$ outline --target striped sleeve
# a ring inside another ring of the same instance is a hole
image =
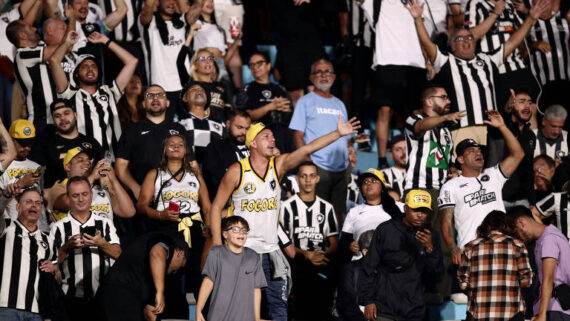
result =
[[[464,24],[469,28],[474,28],[478,24],[476,19],[477,15],[477,6],[478,0],[470,0],[467,2],[466,9],[464,15]]]
[[[453,185],[452,181],[447,181],[442,187],[439,194],[438,201],[438,205],[439,209],[445,208],[448,207],[455,206],[455,200],[453,196]]]
[[[423,117],[422,115],[411,115],[406,119],[405,128],[405,135],[411,139],[416,140],[419,138],[415,135],[415,131],[414,129],[416,122],[424,118]]]
[[[556,212],[557,207],[559,210],[560,206],[560,198],[555,196],[557,196],[556,193],[551,193],[541,200],[536,203],[536,207],[540,214],[544,217],[549,217],[555,212]]]
[[[282,225],[280,224],[279,223],[277,234],[278,232],[278,238],[280,247],[284,248],[288,246],[292,243],[290,239],[287,234],[286,234]]]
[[[328,204],[329,210],[328,210],[325,228],[323,232],[326,238],[327,237],[338,235],[338,225],[335,213],[334,214],[334,209],[332,205]]]
[[[43,58],[44,50],[45,46],[40,45],[40,46],[31,47],[27,48],[20,48],[18,49],[16,58],[17,62],[16,63],[23,66],[29,67],[43,62]]]
[[[109,220],[108,219],[104,219],[106,227],[105,228],[105,236],[104,236],[110,244],[120,244],[120,241],[113,223]]]

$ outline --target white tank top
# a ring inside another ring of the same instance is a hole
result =
[[[200,184],[196,176],[192,172],[185,171],[180,181],[175,178],[170,179],[173,175],[168,171],[164,171],[158,168],[158,173],[155,181],[154,198],[156,199],[161,186],[165,182],[169,180],[162,189],[160,199],[159,197],[156,210],[161,211],[168,208],[170,201],[177,203],[180,207],[179,209],[181,216],[186,216],[186,214],[192,214],[200,212],[200,207],[198,201]]]
[[[280,203],[281,188],[278,179],[278,175],[275,168],[275,158],[271,156],[266,172],[261,176],[254,172],[250,162],[250,156],[239,161],[241,169],[241,174],[239,186],[233,191],[230,211],[230,215],[236,215],[241,216],[247,220],[249,224],[250,230],[245,246],[251,248],[260,254],[272,252],[279,249],[277,232],[278,226],[278,218]]]

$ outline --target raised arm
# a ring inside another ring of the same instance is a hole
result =
[[[106,16],[103,22],[105,27],[109,30],[113,30],[114,29],[121,23],[125,16],[127,12],[128,8],[124,0],[114,0],[116,9],[112,12]]]
[[[88,40],[93,43],[97,43],[107,45],[110,50],[115,53],[124,65],[120,72],[115,80],[120,91],[123,92],[135,71],[136,67],[138,63],[138,59],[131,54],[126,50],[115,42],[111,40],[106,36],[98,32],[94,32],[88,36]]]
[[[505,43],[504,48],[504,59],[506,59],[520,44],[526,37],[529,33],[532,27],[536,22],[544,11],[547,10],[549,0],[539,0],[533,5],[532,5],[528,15],[521,26],[517,29]]]
[[[458,112],[442,115],[426,117],[417,121],[414,125],[414,134],[418,137],[423,135],[427,131],[437,127],[447,121],[452,121],[457,124],[460,119],[466,115],[466,111],[462,111]]]
[[[480,24],[476,25],[470,29],[476,41],[482,38],[493,26],[497,20],[502,14],[505,8],[505,0],[499,0],[495,2],[494,9],[490,13],[488,17],[482,22]],[[475,1],[469,1],[470,5],[467,13],[466,18],[473,26],[476,21],[477,9],[477,5],[481,2]]]
[[[423,22],[422,16],[424,4],[419,5],[417,0],[409,0],[406,7],[414,19],[415,24],[417,33],[420,43],[426,54],[431,63],[434,63],[436,58],[437,52],[437,46],[432,42]]]
[[[221,232],[221,227],[222,211],[230,198],[231,195],[238,186],[241,174],[240,163],[233,163],[224,176],[220,184],[215,198],[212,204],[210,215],[211,223],[210,230],[212,235],[213,245],[222,245]]]
[[[136,212],[135,208],[131,199],[117,178],[113,169],[110,164],[105,168],[106,176],[99,178],[102,184],[107,184],[113,210],[114,214],[120,217],[125,218],[129,218],[134,216]]]
[[[24,22],[29,25],[33,25],[35,21],[42,4],[42,0],[24,0],[20,6],[20,11]]]
[[[503,136],[506,144],[509,151],[509,155],[500,163],[502,172],[508,177],[513,174],[524,157],[525,156],[524,151],[521,146],[517,139],[514,135],[508,128],[505,124],[503,119],[499,112],[495,110],[491,111],[487,111],[487,113],[489,120],[483,121],[490,126],[497,128]]]
[[[48,61],[49,61],[50,70],[56,86],[56,93],[63,93],[67,88],[69,84],[66,74],[62,66],[61,67],[61,62],[68,51],[78,40],[79,36],[77,32],[73,31],[73,32],[68,33],[66,37],[63,42],[59,45],[55,51],[51,56]]]
[[[140,17],[140,21],[143,26],[147,26],[151,21],[154,13],[156,11],[157,3],[158,0],[145,0],[141,10]]]
[[[314,152],[320,150],[344,136],[356,133],[358,128],[360,128],[360,122],[354,117],[346,122],[342,122],[342,116],[339,114],[337,126],[337,129],[326,135],[320,137],[307,144],[300,147],[293,152],[279,155],[276,159],[276,165],[279,173],[284,173],[296,167]]]
[[[181,14],[185,14],[186,21],[190,25],[194,24],[198,19],[201,13],[204,4],[204,0],[194,0],[193,4],[190,6],[188,6],[188,0],[177,0],[178,7],[180,11]]]
[[[5,171],[11,163],[15,158],[17,154],[15,146],[13,140],[9,134],[2,121],[0,118],[0,144],[2,151],[0,155],[0,170]]]

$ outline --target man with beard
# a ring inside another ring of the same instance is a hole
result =
[[[396,200],[402,199],[404,195],[404,189],[403,187],[406,170],[407,161],[406,144],[406,140],[404,135],[398,135],[393,137],[389,144],[390,156],[394,163],[394,166],[381,170],[386,180],[386,188],[388,189],[388,193]]]
[[[289,127],[293,132],[293,137],[295,145],[298,149],[319,137],[335,130],[340,115],[343,121],[348,121],[348,116],[344,103],[332,95],[330,90],[336,78],[334,68],[329,61],[320,59],[311,66],[310,80],[315,87],[313,91],[300,98],[297,102]],[[320,183],[317,187],[317,195],[332,204],[338,217],[342,217],[346,211],[347,179],[348,157],[347,138],[341,138],[328,146],[311,154],[310,158],[318,169],[318,174],[321,178]]]
[[[445,89],[440,85],[427,86],[421,93],[422,113],[418,115],[410,115],[406,121],[405,132],[407,147],[407,162],[404,188],[405,192],[414,189],[423,189],[428,191],[433,199],[437,198],[441,187],[447,179],[452,163],[453,140],[448,126],[461,120],[465,115],[465,111],[450,113],[450,99]],[[435,285],[434,291],[442,296],[448,296],[451,290],[451,276],[446,276],[439,284]],[[433,208],[434,215],[429,218],[435,233],[440,236],[439,224],[433,224],[438,218],[438,206],[434,203]],[[444,255],[444,264],[449,265],[449,255]],[[443,253],[447,253],[449,249],[445,245],[441,248]],[[437,295],[434,300],[439,301],[441,296]]]
[[[211,106],[209,96],[205,87],[199,82],[189,81],[185,86],[182,92],[181,100],[185,106],[183,112],[181,112],[179,123],[183,125],[186,130],[188,141],[188,145],[192,147],[199,164],[203,164],[204,160],[203,155],[205,149],[211,142],[222,139],[225,135],[226,129],[224,112],[221,107]]]
[[[76,108],[77,117],[77,126],[79,132],[96,139],[101,145],[106,154],[113,159],[121,133],[121,126],[118,115],[116,104],[121,97],[136,68],[138,60],[122,47],[105,36],[97,32],[92,33],[89,37],[89,41],[96,44],[103,44],[116,54],[124,65],[110,86],[101,84],[101,69],[93,55],[84,55],[80,56],[72,75],[78,87],[72,88],[61,63],[65,54],[78,40],[78,34],[71,31],[49,60],[51,70],[55,83],[58,97],[70,100],[70,105]]]
[[[93,138],[79,133],[77,126],[77,115],[74,108],[68,101],[61,99],[55,99],[50,106],[51,115],[54,120],[55,132],[48,132],[39,139],[30,153],[29,158],[34,161],[46,167],[44,178],[44,185],[49,187],[53,185],[56,181],[64,179],[66,176],[63,165],[63,160],[68,150],[76,147],[80,147],[92,150],[96,162],[103,157],[103,152],[99,143]]]
[[[165,139],[172,135],[184,133],[185,129],[182,125],[166,119],[166,110],[170,107],[170,102],[167,98],[165,90],[160,85],[152,85],[144,91],[142,107],[146,114],[146,118],[127,127],[120,140],[115,165],[115,170],[119,179],[133,194],[137,200],[140,192],[140,187],[147,173],[152,169],[157,167],[160,161],[163,150],[163,144]]]
[[[202,163],[203,175],[209,190],[210,199],[214,199],[218,188],[225,173],[232,164],[250,155],[249,150],[245,144],[245,139],[246,133],[251,124],[251,119],[248,113],[242,110],[235,109],[229,112],[226,124],[228,135],[224,140],[216,140],[210,143],[204,150],[204,158],[207,162]]]
[[[532,181],[528,178],[533,176],[533,154],[536,143],[536,137],[530,126],[530,121],[532,114],[531,108],[532,100],[530,90],[525,88],[519,88],[515,89],[511,89],[511,96],[510,103],[512,107],[511,116],[511,122],[507,121],[507,126],[517,139],[524,151],[525,155],[519,166],[510,178],[505,184],[502,192],[506,210],[513,206],[522,205],[527,206],[534,205],[536,199]],[[501,153],[503,157],[507,156],[508,149],[504,147]],[[487,164],[491,166],[495,164]]]

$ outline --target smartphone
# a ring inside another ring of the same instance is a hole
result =
[[[81,229],[81,233],[90,235],[91,236],[95,236],[97,231],[95,226],[90,226],[82,228]]]
[[[46,166],[41,165],[43,166],[38,167],[33,174],[34,177],[40,177],[44,175],[46,168]]]
[[[175,212],[178,212],[179,210],[179,206],[180,208],[179,204],[171,201],[170,200],[168,210]]]

